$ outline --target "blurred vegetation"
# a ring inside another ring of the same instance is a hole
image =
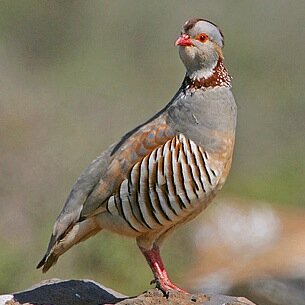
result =
[[[233,168],[222,195],[269,201],[275,204],[303,205],[305,200],[305,138],[304,49],[305,29],[304,24],[305,2],[277,0],[263,1],[226,0],[212,1],[67,1],[1,0],[0,6],[0,203],[1,220],[0,225],[0,293],[23,289],[45,278],[92,278],[127,294],[134,294],[147,288],[152,275],[134,242],[120,237],[104,233],[78,246],[63,256],[56,267],[44,277],[34,267],[45,251],[53,223],[72,185],[84,167],[104,149],[124,133],[153,114],[169,101],[182,81],[184,70],[174,43],[185,20],[194,16],[210,19],[222,28],[226,39],[225,53],[226,63],[234,80],[234,91],[239,109],[237,140]],[[186,251],[191,235],[191,226],[186,226],[165,244],[164,255],[169,272],[176,282],[183,284],[183,271],[192,262],[191,250]]]

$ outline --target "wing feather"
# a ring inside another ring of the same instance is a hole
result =
[[[63,208],[54,225],[53,232],[49,245],[48,252],[57,241],[63,238],[75,223],[82,221],[106,209],[105,202],[115,193],[122,182],[127,176],[133,165],[142,159],[154,149],[163,144],[171,138],[175,136],[175,132],[167,123],[167,117],[166,113],[162,113],[153,120],[149,120],[147,124],[143,124],[138,128],[124,136],[120,141],[112,145],[105,151],[86,168],[77,180],[72,189],[67,199]]]

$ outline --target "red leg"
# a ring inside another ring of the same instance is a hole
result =
[[[162,259],[160,255],[160,251],[158,246],[154,244],[151,250],[146,250],[140,247],[140,248],[146,259],[154,275],[156,286],[158,288],[164,292],[164,293],[168,293],[171,290],[175,290],[183,293],[187,293],[187,292],[173,284],[168,277],[167,273],[164,266]]]

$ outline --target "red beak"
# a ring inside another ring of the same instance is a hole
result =
[[[183,34],[176,40],[175,45],[184,46],[191,46],[194,44],[191,41],[191,40],[190,36],[186,34]]]

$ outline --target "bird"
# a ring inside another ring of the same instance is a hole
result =
[[[172,291],[187,292],[173,283],[168,275],[160,254],[160,248],[164,241],[175,229],[188,222],[204,211],[215,196],[223,186],[230,171],[234,147],[237,116],[237,109],[232,91],[231,78],[224,64],[223,48],[224,44],[224,36],[217,25],[205,19],[192,18],[184,23],[181,34],[175,43],[179,50],[179,56],[186,69],[184,78],[177,92],[166,106],[146,121],[127,133],[98,156],[80,175],[68,196],[63,208],[55,222],[46,253],[37,266],[45,273],[57,262],[58,258],[70,248],[103,230],[109,231],[136,239],[137,246],[143,254],[153,274],[156,287],[166,294]]]

